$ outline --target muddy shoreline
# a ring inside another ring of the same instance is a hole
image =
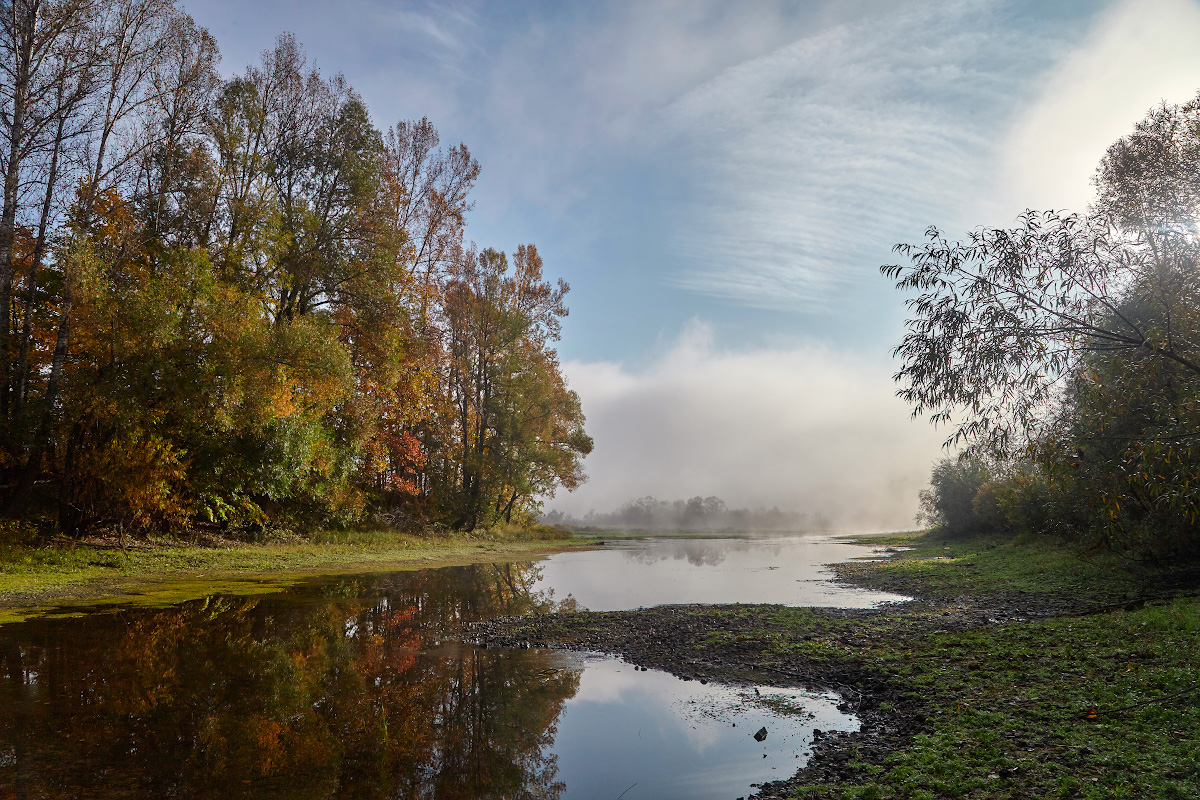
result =
[[[667,606],[619,612],[579,612],[495,620],[470,626],[465,635],[478,646],[542,647],[616,654],[635,666],[664,670],[684,679],[836,691],[844,698],[839,708],[858,717],[862,726],[856,733],[819,733],[807,764],[789,779],[762,783],[754,798],[790,798],[797,787],[853,784],[929,729],[929,699],[892,670],[880,668],[873,657],[879,653],[904,651],[910,642],[937,634],[1048,617],[1086,615],[1143,601],[1121,592],[1080,595],[1004,592],[970,595],[933,591],[921,582],[879,570],[880,560],[831,565],[839,583],[903,594],[916,599],[872,609],[792,608],[773,605]]]
[[[861,719],[860,731],[848,734],[833,731],[817,738],[806,766],[792,778],[762,784],[755,798],[789,798],[793,786],[852,780],[859,770],[847,764],[852,758],[876,764],[923,729],[923,716],[904,702],[905,688],[850,660],[819,663],[808,660],[785,660],[765,665],[756,646],[714,648],[701,645],[707,635],[730,632],[729,619],[710,614],[730,607],[668,606],[627,612],[582,612],[486,622],[471,626],[470,637],[478,645],[508,647],[544,647],[617,654],[635,666],[664,670],[686,680],[702,680],[742,685],[753,684],[837,691],[844,698],[838,708]],[[843,622],[880,616],[873,610],[812,609],[829,620]],[[738,606],[753,617],[776,606]],[[891,701],[897,711],[881,712],[880,704]]]

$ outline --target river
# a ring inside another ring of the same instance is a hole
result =
[[[858,721],[837,709],[834,695],[764,687],[705,684],[635,667],[609,656],[530,649],[477,648],[461,640],[462,624],[505,616],[586,609],[617,610],[672,603],[748,603],[864,607],[902,598],[836,586],[821,565],[866,554],[869,549],[818,536],[621,540],[602,549],[560,553],[536,561],[488,564],[314,580],[268,596],[217,596],[160,609],[110,607],[80,617],[36,619],[0,627],[0,797],[35,798],[219,797],[224,798],[510,798],[731,800],[749,794],[757,782],[787,777],[805,762],[814,729],[855,730]]]

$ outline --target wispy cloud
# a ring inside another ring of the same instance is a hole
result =
[[[363,43],[386,64],[401,68],[411,78],[435,76],[444,91],[448,83],[471,80],[475,65],[472,60],[481,52],[483,34],[474,8],[470,5],[432,2],[406,2],[399,5],[381,0],[368,0],[369,28],[363,31],[367,38]]]
[[[918,5],[898,4],[876,15],[806,37],[731,68],[674,102],[661,116],[661,131],[683,149],[695,172],[696,199],[673,233],[684,264],[669,279],[679,286],[754,306],[807,311],[830,301],[837,289],[874,271],[892,242],[914,238],[929,223],[956,223],[989,176],[997,129],[1016,103],[1029,73],[1047,62],[1054,30],[1031,32],[998,22],[995,3],[942,2]]]
[[[558,5],[552,13],[531,14],[510,26],[481,67],[482,91],[476,111],[477,119],[488,126],[493,146],[504,153],[494,166],[508,198],[521,198],[563,215],[569,206],[614,200],[591,194],[613,169],[644,159],[652,143],[646,135],[657,113],[680,96],[736,64],[792,40],[804,26],[814,24],[810,14],[802,19],[783,2],[759,2],[749,14],[743,6],[711,0]],[[861,0],[846,5],[863,6]]]
[[[408,9],[376,9],[378,22],[389,25],[398,31],[406,33],[426,42],[430,42],[445,48],[456,50],[460,48],[460,40],[428,11],[424,13]]]
[[[591,480],[575,494],[560,494],[549,506],[581,514],[591,509],[612,510],[627,500],[649,494],[665,499],[716,494],[735,506],[771,506],[823,515],[845,529],[897,529],[911,526],[919,489],[926,484],[930,463],[939,456],[942,435],[923,421],[910,419],[908,408],[895,397],[887,362],[860,358],[812,344],[743,351],[718,350],[708,327],[695,321],[658,359],[637,372],[613,362],[569,362],[564,365],[571,387],[579,392],[596,449],[585,464]]]

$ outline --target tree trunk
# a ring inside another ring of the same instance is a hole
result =
[[[516,500],[518,499],[519,495],[515,490],[510,498],[504,511],[505,523],[511,523],[511,514]]]
[[[9,335],[11,328],[11,296],[14,273],[13,264],[16,213],[18,202],[19,177],[28,97],[35,30],[42,0],[33,0],[19,10],[17,1],[12,4],[13,35],[17,61],[13,93],[12,115],[8,133],[9,139],[8,162],[4,177],[3,209],[0,213],[0,313],[3,317],[0,329],[0,412],[7,422],[10,397],[10,358]],[[6,439],[9,432],[5,430]]]
[[[58,164],[65,125],[65,117],[60,117],[48,174],[42,210],[39,222],[38,234],[33,255],[23,314],[21,336],[15,378],[17,385],[13,414],[14,419],[19,417],[24,405],[28,387],[28,355],[32,340],[32,309],[36,301],[37,281],[39,270],[45,254],[47,234],[54,189],[57,179]]]
[[[64,284],[63,297],[55,349],[38,431],[16,487],[4,502],[4,512],[11,513],[20,507],[27,497],[40,470],[50,439],[54,410],[66,356],[70,327],[70,314],[73,306],[69,278]]]

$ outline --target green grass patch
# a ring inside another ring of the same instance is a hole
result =
[[[164,605],[199,598],[216,592],[238,594],[273,591],[312,576],[374,572],[531,557],[560,549],[587,545],[587,540],[575,540],[557,529],[542,526],[532,529],[503,526],[464,534],[422,537],[389,531],[335,531],[318,533],[311,538],[255,544],[224,543],[220,546],[193,545],[174,540],[138,541],[123,549],[110,544],[39,547],[13,545],[0,546],[0,624],[49,613],[71,613],[100,604],[121,603]]]
[[[1127,595],[1137,596],[1154,591],[1162,575],[1140,570],[1110,554],[1090,554],[1045,541],[1026,542],[1008,539],[942,539],[924,533],[893,537],[891,543],[865,537],[859,541],[905,548],[882,560],[854,563],[838,568],[843,575],[857,582],[897,589],[907,588],[920,596],[942,598],[963,595],[981,596],[1014,593],[1082,598],[1090,597],[1100,602]]]
[[[1200,798],[1200,601],[1190,598],[1143,610],[999,625],[959,632],[946,632],[911,638],[903,651],[893,646],[873,646],[864,657],[879,671],[911,688],[907,712],[927,716],[929,731],[887,760],[880,771],[844,786],[808,787],[799,797],[927,797]]]
[[[852,534],[839,537],[851,542],[877,546],[911,546],[915,544],[919,544],[925,535],[925,531],[910,531],[906,532],[875,533],[867,534]]]
[[[858,774],[842,783],[811,785],[796,791],[797,798],[1088,798],[1200,798],[1200,599],[1194,596],[1153,599],[1155,576],[1110,560],[1088,558],[1050,544],[983,541],[944,541],[917,536],[906,543],[914,548],[885,561],[858,565],[860,577],[875,572],[883,582],[898,576],[933,595],[1010,596],[1014,592],[1099,600],[1124,593],[1149,593],[1153,597],[1144,607],[952,629],[937,625],[938,611],[905,611],[841,623],[825,622],[797,613],[789,641],[761,641],[764,662],[778,658],[835,658],[885,678],[899,696],[880,710],[922,720],[924,732],[880,763],[858,763]]]

